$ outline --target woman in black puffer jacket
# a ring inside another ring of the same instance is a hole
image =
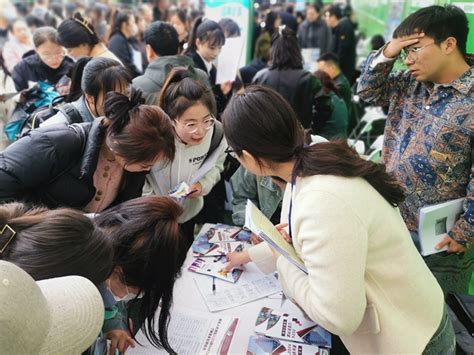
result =
[[[71,207],[94,213],[100,212],[111,206],[127,200],[141,196],[146,174],[158,160],[174,160],[174,133],[170,118],[157,106],[140,105],[141,93],[132,89],[131,97],[115,92],[109,93],[105,102],[105,117],[96,119],[92,122],[71,125],[59,124],[33,130],[5,150],[0,155],[0,202],[19,200],[44,205],[51,208],[60,207]]]

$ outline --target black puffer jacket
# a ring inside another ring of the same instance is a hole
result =
[[[56,69],[51,68],[42,61],[36,52],[33,50],[24,54],[22,60],[13,68],[12,76],[17,92],[28,88],[28,83],[29,81],[33,82],[44,81],[56,86],[58,82],[64,75],[69,76],[71,71],[74,66],[74,61],[70,58],[65,56],[60,66]]]
[[[0,153],[0,202],[18,200],[45,205],[50,208],[63,207],[69,207],[81,209],[87,205],[95,195],[96,191],[93,182],[93,176],[96,168],[101,145],[104,139],[106,130],[99,118],[92,122],[71,125],[59,124],[33,130],[16,142]],[[125,171],[122,180],[118,195],[114,202],[108,207],[141,195],[146,173],[131,173]]]

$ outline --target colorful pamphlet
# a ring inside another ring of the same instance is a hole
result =
[[[239,268],[235,268],[229,272],[225,272],[221,270],[227,265],[227,260],[225,256],[220,256],[212,258],[199,258],[195,259],[188,269],[190,271],[210,276],[215,277],[222,280],[234,283],[239,279],[243,271],[243,270]]]
[[[205,224],[202,228],[192,245],[193,253],[195,257],[227,255],[225,254],[236,251],[238,252],[243,250],[250,246],[250,242],[243,242],[238,240],[237,237],[239,237],[241,231],[240,227],[231,226],[223,224]]]
[[[255,326],[255,333],[278,339],[288,341],[308,344],[326,348],[331,348],[332,344],[331,334],[321,327],[309,319],[303,316],[297,316],[283,312],[273,310],[267,307],[263,307],[258,315]]]
[[[307,270],[303,262],[296,252],[292,244],[288,243],[268,218],[249,200],[247,200],[245,222],[245,226],[266,241],[272,247],[298,268],[307,274]]]
[[[169,196],[174,198],[178,200],[183,200],[195,191],[190,190],[190,186],[185,182],[181,182],[181,183],[177,185],[169,191]]]
[[[250,336],[247,351],[247,355],[329,355],[329,350],[313,345],[292,342],[275,339],[263,336]]]

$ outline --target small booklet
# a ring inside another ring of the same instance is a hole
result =
[[[440,242],[444,235],[450,231],[463,211],[463,204],[464,198],[459,198],[461,199],[451,200],[438,204],[424,207],[420,209],[419,226],[418,231],[422,255],[426,256],[447,250],[447,247],[439,250],[435,249],[435,246]]]
[[[248,236],[240,237],[241,228],[239,227],[231,226],[223,224],[211,224],[208,223],[204,224],[192,245],[193,253],[194,257],[209,256],[216,256],[225,255],[230,252],[237,251],[242,251],[250,246],[250,242],[244,240]]]
[[[303,262],[296,252],[292,244],[288,243],[268,218],[249,200],[247,200],[245,223],[245,227],[262,238],[289,261],[301,270],[307,274],[307,270]]]
[[[329,350],[317,346],[280,340],[262,336],[250,336],[249,339],[247,351],[247,355],[318,355],[329,355]]]
[[[194,272],[218,278],[219,279],[233,283],[235,283],[240,277],[244,269],[236,268],[229,272],[225,272],[221,270],[227,265],[227,260],[225,256],[220,256],[212,258],[196,258],[188,268],[188,270]]]
[[[185,182],[181,182],[181,183],[177,185],[169,191],[169,196],[174,198],[179,201],[184,199],[186,198],[196,190],[191,190],[190,186]]]
[[[284,312],[276,311],[267,307],[263,307],[259,313],[255,325],[255,333],[282,340],[308,344],[327,348],[331,348],[332,344],[331,334],[323,328],[304,316],[298,316]]]

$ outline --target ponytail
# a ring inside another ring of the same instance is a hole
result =
[[[159,98],[159,105],[174,121],[178,118],[190,107],[199,102],[206,106],[210,113],[215,114],[215,99],[213,93],[208,87],[198,80],[194,70],[183,67],[176,67],[170,71],[161,90]]]
[[[130,98],[124,94],[116,92],[108,92],[106,98],[104,105],[105,114],[108,119],[112,122],[108,128],[109,134],[114,135],[120,134],[125,126],[130,122],[130,117],[136,113],[140,104],[144,103],[141,90],[131,87]]]
[[[191,53],[195,52],[197,50],[196,41],[198,38],[202,43],[209,42],[209,46],[223,46],[225,43],[225,37],[224,33],[222,29],[217,22],[210,20],[204,20],[204,17],[200,17],[195,20],[191,33],[189,37],[188,45],[186,49],[183,54],[185,55]]]
[[[159,155],[163,160],[173,161],[175,151],[174,130],[170,119],[162,109],[153,105],[144,105],[141,91],[131,86],[130,93],[130,98],[123,94],[115,92],[108,92],[104,103],[105,115],[111,122],[107,129],[107,143],[110,149],[120,156],[125,159],[128,164],[139,163],[144,163],[148,164],[154,162]]]
[[[112,245],[94,225],[90,219],[77,210],[65,208],[54,210],[49,210],[45,208],[31,208],[22,203],[8,203],[0,206],[0,230],[5,230],[0,236],[0,249],[4,251],[0,255],[0,259],[12,262],[26,271],[36,280],[72,275],[79,275],[87,278],[97,285],[105,280],[110,275],[112,258]]]
[[[308,147],[297,147],[295,150],[296,164],[295,166],[296,176],[303,177],[318,175],[331,175],[345,177],[362,177],[380,194],[394,207],[398,206],[404,199],[404,193],[402,189],[395,179],[386,172],[384,165],[363,159],[359,155],[355,150],[349,147],[346,141],[342,140],[318,143]]]
[[[88,44],[91,48],[100,42],[99,38],[92,23],[82,17],[80,13],[76,12],[71,18],[65,20],[59,25],[58,30],[58,43],[66,48],[74,48],[79,46],[82,44]]]
[[[96,218],[97,225],[104,230],[114,246],[114,265],[119,266],[123,273],[122,275],[126,285],[137,287],[144,294],[139,307],[140,318],[145,320],[142,329],[149,341],[157,348],[163,348],[169,353],[175,354],[168,341],[168,326],[173,293],[173,287],[186,257],[187,249],[186,240],[181,235],[178,220],[183,211],[181,206],[170,197],[147,196],[125,202],[106,211]],[[154,318],[161,303],[158,320]],[[158,321],[158,327],[154,324]]]
[[[93,58],[89,57],[82,57],[76,62],[72,70],[71,77],[71,82],[70,91],[66,99],[66,102],[71,102],[75,101],[79,99],[83,93],[82,86],[81,87],[84,68],[89,62]]]

